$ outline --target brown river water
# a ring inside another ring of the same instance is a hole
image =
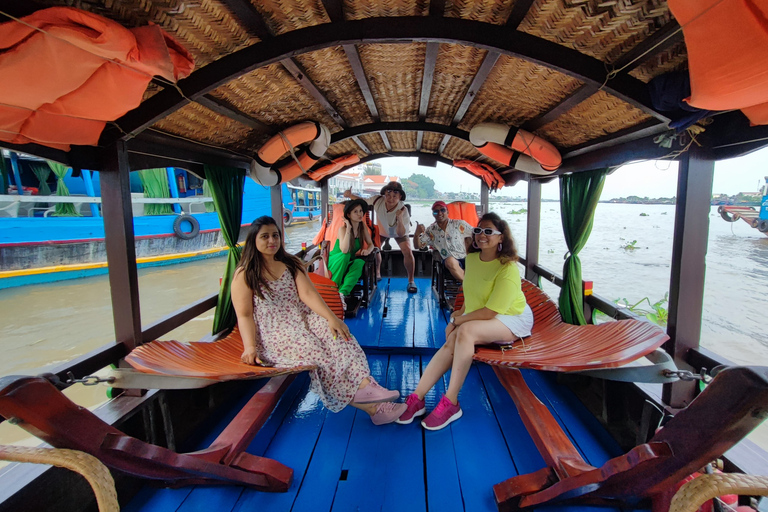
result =
[[[0,361],[0,375],[35,374],[106,344],[114,339],[108,278],[104,275],[55,283],[0,290],[0,308],[3,320],[0,330],[4,356]],[[765,331],[765,306],[768,295],[768,238],[741,222],[726,224],[712,206],[711,214],[702,335],[702,344],[738,364],[768,365],[768,336]],[[610,300],[624,299],[633,304],[646,297],[653,303],[663,298],[669,287],[674,211],[674,206],[615,204],[601,203],[597,209],[592,235],[581,255],[584,279],[594,281],[594,292]],[[225,259],[220,257],[194,262],[139,270],[142,325],[147,325],[217,290]],[[561,275],[566,248],[560,222],[559,202],[543,202],[540,261],[543,266]],[[523,203],[491,203],[491,208],[508,221],[524,255],[526,213],[516,213],[527,206]],[[210,332],[213,315],[212,310],[166,335],[164,339],[196,340]],[[303,241],[311,242],[319,223],[290,226],[286,231],[286,246],[293,252],[299,249]],[[92,407],[106,399],[104,387],[87,387],[76,385],[66,391],[79,404]],[[2,423],[0,427],[0,443],[38,444],[17,427]],[[428,204],[413,203],[412,220],[427,224],[433,220]],[[768,429],[764,423],[750,438],[768,450]],[[546,281],[543,289],[553,297],[559,290]]]

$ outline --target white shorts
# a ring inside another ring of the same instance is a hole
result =
[[[527,303],[523,312],[519,315],[504,315],[498,314],[495,318],[502,322],[516,337],[521,338],[530,336],[534,320],[532,310]],[[499,341],[494,343],[505,344],[512,343],[505,341]]]

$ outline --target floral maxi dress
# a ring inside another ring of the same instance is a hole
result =
[[[318,394],[326,408],[337,413],[351,402],[362,380],[370,375],[366,357],[356,340],[334,339],[326,320],[312,310],[300,300],[295,281],[287,268],[280,278],[269,283],[271,291],[265,291],[263,300],[254,294],[253,298],[258,358],[277,367],[289,367],[301,365],[313,365],[318,367],[310,372],[311,383],[310,390]]]

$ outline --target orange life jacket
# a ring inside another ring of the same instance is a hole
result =
[[[0,24],[0,73],[4,78],[0,83],[0,140],[18,144],[35,143],[67,151],[71,144],[96,145],[107,121],[112,121],[138,106],[149,83],[155,74],[173,82],[190,75],[194,67],[193,57],[182,45],[156,25],[128,29],[104,17],[71,7],[51,7],[22,18],[23,23],[13,20]]]

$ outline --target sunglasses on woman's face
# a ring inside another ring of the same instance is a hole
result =
[[[436,209],[432,211],[432,214],[435,216],[440,215],[438,214],[443,213],[447,212],[447,209],[445,208],[439,208],[441,209]]]
[[[493,235],[499,235],[503,234],[499,231],[489,228],[481,228],[477,227],[479,228],[473,228],[473,234],[478,235],[483,234],[483,233],[488,236]]]

